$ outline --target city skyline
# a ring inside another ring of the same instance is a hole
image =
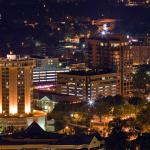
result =
[[[7,150],[74,150],[150,150],[150,49],[150,0],[0,0],[0,150]]]

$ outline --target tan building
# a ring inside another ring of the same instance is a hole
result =
[[[32,91],[31,93],[32,87],[32,69],[34,65],[35,67],[35,62],[33,59],[17,58],[17,56],[10,53],[11,54],[7,55],[7,58],[1,58],[0,61],[0,113],[6,115],[11,115],[20,114],[18,115],[25,114],[29,114],[31,111],[31,97]]]
[[[133,54],[132,50],[130,46],[128,37],[125,35],[115,34],[109,35],[103,35],[99,37],[96,37],[88,39],[87,61],[87,62],[91,68],[100,68],[104,70],[111,70],[111,71],[116,73],[120,73],[121,81],[121,95],[124,96],[128,96],[131,94],[132,88],[132,74]]]
[[[150,64],[150,45],[134,45],[132,46],[133,54],[133,65],[139,65],[146,64]]]
[[[120,74],[118,73],[100,73],[88,72],[74,71],[76,72],[62,73],[58,74],[58,84],[59,86],[58,91],[62,94],[70,95],[79,97],[82,100],[94,100],[99,96],[111,96],[120,95],[121,93]]]

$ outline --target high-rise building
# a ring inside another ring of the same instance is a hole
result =
[[[124,96],[129,96],[127,95],[131,94],[132,84],[131,77],[132,79],[132,65],[133,61],[132,58],[133,56],[131,48],[129,42],[128,36],[115,34],[110,34],[108,35],[103,35],[99,37],[96,37],[88,39],[87,61],[89,65],[89,67],[94,68],[99,68],[105,70],[110,70],[115,73],[120,73],[121,81],[121,95]]]
[[[7,58],[1,58],[0,61],[0,113],[6,115],[11,115],[20,114],[18,115],[25,114],[29,114],[31,111],[31,98],[32,78],[32,70],[35,65],[35,61],[33,59],[21,58],[17,58],[17,56],[10,53],[11,54],[7,55]]]
[[[133,53],[133,64],[134,66],[146,64],[150,64],[150,36],[136,36],[131,38],[132,44],[132,48],[131,46]]]

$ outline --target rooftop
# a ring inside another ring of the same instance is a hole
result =
[[[79,76],[94,76],[94,75],[108,74],[108,73],[115,73],[112,71],[111,70],[101,70],[99,69],[99,70],[90,70],[90,71],[70,71],[70,72],[65,72],[65,73],[62,73],[62,74],[67,74],[67,75],[79,75]],[[61,74],[61,73],[60,73]]]
[[[23,146],[30,144],[39,144],[56,145],[77,145],[90,144],[94,137],[99,141],[103,139],[101,137],[100,135],[96,133],[88,135],[84,134],[80,135],[65,135],[51,132],[47,132],[42,129],[36,122],[33,122],[26,130],[12,134],[13,135],[2,135],[0,138],[0,144],[3,145],[9,146],[10,145],[25,145]]]
[[[105,42],[111,41],[118,42],[123,42],[121,41],[125,42],[128,41],[127,35],[119,34],[115,34],[111,35],[113,34],[110,34],[106,35],[102,35],[94,37],[89,38],[89,40],[97,40]]]

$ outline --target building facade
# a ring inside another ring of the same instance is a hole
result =
[[[150,36],[136,36],[131,38],[132,44],[132,48],[131,46],[133,53],[133,65],[137,65],[150,64]]]
[[[58,58],[44,58],[42,59],[36,59],[37,65],[33,70],[33,78],[32,76],[33,84],[35,85],[48,84],[52,83],[51,84],[55,85],[57,80],[57,73],[66,72],[70,71],[67,68],[63,67],[61,62],[60,62]]]
[[[132,88],[132,73],[133,55],[132,50],[130,46],[128,37],[124,35],[113,34],[111,35],[103,35],[99,37],[93,38],[88,39],[87,59],[87,64],[88,62],[89,67],[94,68],[100,68],[106,70],[110,70],[115,73],[120,73],[121,82],[121,95],[124,96],[128,96],[131,94]]]
[[[0,113],[3,114],[7,115],[24,114],[29,114],[31,111],[31,97],[32,91],[31,93],[32,87],[32,70],[35,65],[35,61],[33,59],[17,58],[17,56],[11,53],[9,56],[8,54],[6,59],[1,58],[0,61]]]
[[[144,45],[146,46],[142,45],[134,45],[132,46],[133,54],[133,65],[137,65],[150,64],[150,44],[149,46],[147,45],[148,46]]]
[[[70,72],[68,73],[64,73],[58,74],[58,91],[62,94],[70,95],[79,97],[80,99],[84,101],[89,100],[95,100],[98,96],[102,96],[102,97],[119,95],[121,94],[120,81],[121,83],[120,74],[118,73],[106,73],[108,74],[85,72]]]

